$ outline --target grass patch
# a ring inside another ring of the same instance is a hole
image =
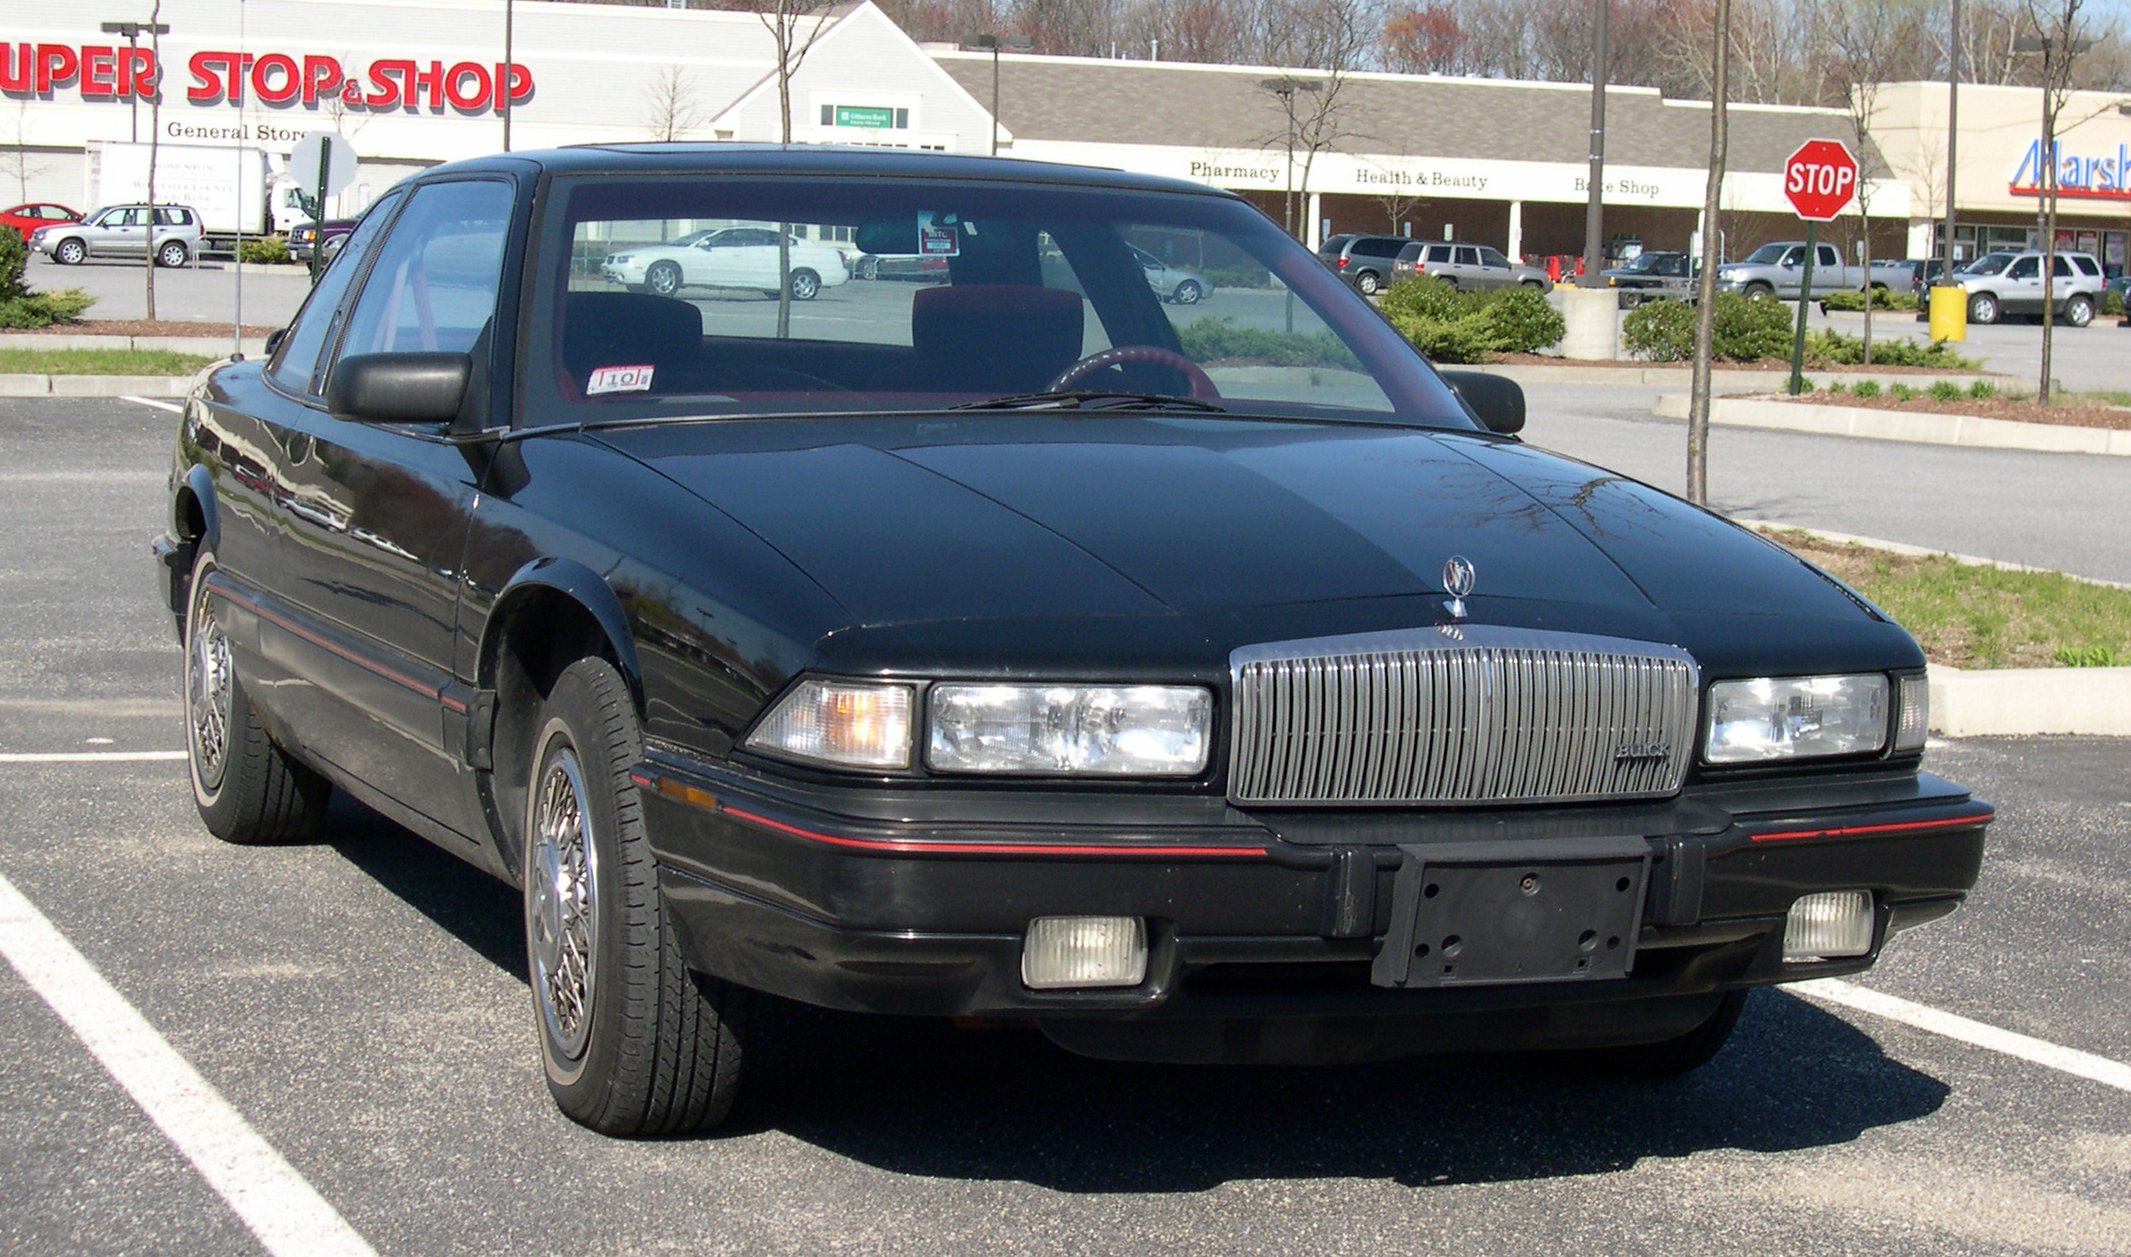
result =
[[[1915,636],[1932,662],[1965,668],[2131,665],[2131,590],[2093,584],[2058,573],[2015,571],[1963,563],[1944,555],[1911,556],[1849,543],[1832,543],[1795,530],[1772,534],[1772,538],[1857,588]]]
[[[51,349],[10,348],[0,350],[0,374],[178,376],[191,374],[217,359],[209,356],[170,351],[108,348],[82,349]]]

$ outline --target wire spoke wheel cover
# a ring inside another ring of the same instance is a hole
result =
[[[535,796],[528,859],[528,939],[536,998],[560,1063],[581,1069],[589,1036],[596,978],[592,952],[598,935],[598,868],[582,768],[572,747],[552,740]]]
[[[230,724],[234,698],[234,670],[228,639],[214,612],[205,581],[196,581],[191,604],[191,621],[187,636],[184,694],[191,763],[196,788],[204,797],[211,798],[221,789],[228,762]]]

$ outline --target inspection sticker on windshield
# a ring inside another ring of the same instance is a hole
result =
[[[949,215],[938,215],[930,211],[921,211],[918,216],[918,253],[926,257],[954,257],[959,255],[959,235],[955,221]]]
[[[586,396],[623,392],[648,391],[651,387],[654,370],[653,364],[607,366],[598,368],[591,373],[585,389]]]

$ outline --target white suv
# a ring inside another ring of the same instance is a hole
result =
[[[153,226],[151,230],[151,207],[146,204],[123,204],[99,209],[80,222],[40,227],[27,240],[30,250],[48,255],[56,264],[75,265],[92,256],[133,257],[151,256],[164,267],[184,266],[197,252],[205,232],[199,215],[192,207],[164,204],[153,207]]]
[[[1988,325],[2008,314],[2039,314],[2043,311],[2042,251],[2030,250],[1983,257],[1954,278],[1967,293],[1968,321]],[[2089,253],[2059,250],[2054,257],[2052,293],[2058,318],[2074,327],[2088,326],[2100,306],[2106,281],[2100,263]]]

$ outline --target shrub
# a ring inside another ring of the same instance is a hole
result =
[[[1923,366],[1961,370],[1976,369],[1978,364],[1954,352],[1947,342],[1937,340],[1923,345],[1899,336],[1882,341],[1875,340],[1872,347],[1872,364],[1887,366]],[[1863,364],[1863,339],[1830,329],[1818,329],[1807,332],[1805,360],[1816,367]]]
[[[1913,400],[1921,394],[1916,389],[1905,383],[1896,382],[1890,386],[1889,391],[1894,398],[1904,401]]]
[[[1998,387],[1994,382],[1987,380],[1974,380],[1968,388],[1968,396],[1973,399],[1984,400],[1993,398],[1998,395]]]
[[[1951,381],[1941,380],[1933,383],[1929,389],[1929,395],[1934,401],[1948,402],[1960,399],[1963,395],[1963,390],[1959,385]]]
[[[286,264],[294,260],[290,254],[285,237],[246,238],[239,247],[239,258],[241,262],[259,264]]]
[[[1695,320],[1694,307],[1688,303],[1668,298],[1643,302],[1634,307],[1623,320],[1622,333],[1623,347],[1633,356],[1660,361],[1684,361],[1692,358],[1693,352]]]
[[[25,292],[20,295],[0,299],[0,329],[33,329],[74,321],[94,303],[95,298],[77,287],[53,292]]]
[[[1875,309],[1879,309],[1914,312],[1919,306],[1913,294],[1880,287],[1871,290],[1872,303]],[[1862,291],[1843,290],[1830,293],[1820,301],[1823,311],[1862,311],[1865,306],[1865,295]]]
[[[2116,288],[2110,288],[2104,292],[2101,311],[2105,315],[2117,316],[2124,314],[2124,294]]]
[[[1342,342],[1327,329],[1308,334],[1286,333],[1275,330],[1237,327],[1229,317],[1209,316],[1185,325],[1177,330],[1183,352],[1196,362],[1243,361],[1276,366],[1330,366],[1358,370],[1358,364]]]
[[[1881,392],[1881,385],[1876,380],[1865,380],[1853,383],[1850,390],[1852,396],[1862,399],[1869,399],[1878,397]]]
[[[1826,391],[1831,394],[1839,395],[1848,392],[1847,382],[1837,379],[1829,382],[1826,386]]]
[[[1792,337],[1789,308],[1782,302],[1754,301],[1739,294],[1718,293],[1714,304],[1712,358],[1721,361],[1750,361],[1788,358]],[[1670,299],[1661,299],[1638,305],[1623,321],[1623,342],[1631,353],[1658,361],[1683,361],[1692,358],[1695,314],[1693,305]]]
[[[0,301],[22,297],[26,290],[21,280],[29,257],[23,236],[10,228],[0,227]]]
[[[1263,289],[1273,286],[1270,272],[1262,267],[1207,267],[1203,272],[1208,281],[1218,289]]]
[[[1538,291],[1521,286],[1489,292],[1464,291],[1436,277],[1420,276],[1399,281],[1385,290],[1379,308],[1392,325],[1432,361],[1444,363],[1476,363],[1506,352],[1532,352],[1558,341],[1566,328],[1563,320]]]
[[[2131,666],[2131,654],[2119,652],[2107,645],[2094,645],[2082,648],[2060,647],[2053,652],[2054,661],[2058,666],[2073,667],[2116,667]]]

